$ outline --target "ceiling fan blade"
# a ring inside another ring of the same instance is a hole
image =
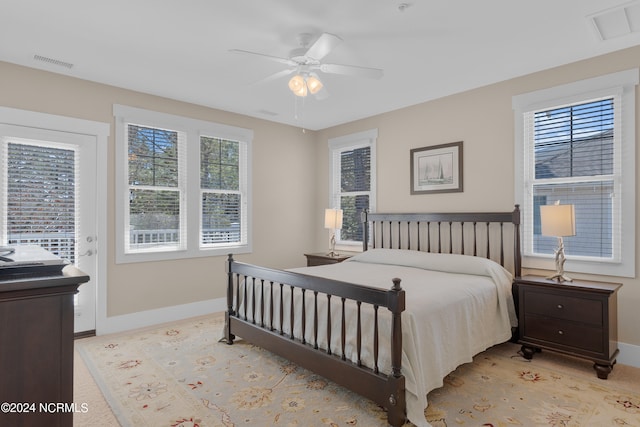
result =
[[[283,58],[264,54],[248,51],[236,49],[230,49],[229,52],[233,53],[237,53],[245,55],[254,56],[260,57],[266,59],[273,61],[291,66],[297,66],[297,63],[287,58]]]
[[[262,84],[275,80],[293,73],[296,69],[286,69],[288,70],[283,70],[266,77],[260,80],[254,82],[250,84],[251,86],[255,85]]]
[[[380,79],[383,75],[383,70],[374,68],[361,67],[357,66],[334,64],[321,64],[319,68],[322,72],[326,73],[346,75],[349,76],[362,77],[374,79]]]
[[[341,38],[333,34],[327,33],[323,33],[306,52],[305,56],[312,58],[319,61],[323,58],[336,46],[342,42]]]

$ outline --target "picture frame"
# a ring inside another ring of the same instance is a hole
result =
[[[411,194],[427,194],[461,192],[463,191],[463,141],[456,142],[412,149],[410,151],[410,185]]]

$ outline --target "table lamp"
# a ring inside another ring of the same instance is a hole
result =
[[[338,255],[335,251],[335,230],[342,228],[343,216],[343,211],[340,209],[325,209],[325,228],[329,229],[331,230],[330,249],[329,256],[334,257]]]
[[[574,205],[561,205],[557,202],[553,205],[548,205],[540,206],[540,210],[542,231],[542,235],[549,236],[553,236],[558,238],[558,247],[555,251],[555,256],[556,274],[547,278],[561,282],[573,280],[564,274],[564,265],[565,259],[563,237],[572,236],[576,235],[575,228],[575,214]]]

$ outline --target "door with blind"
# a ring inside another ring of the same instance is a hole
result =
[[[91,281],[80,286],[79,291],[75,298],[75,332],[95,330],[96,306],[96,271],[97,267],[96,246],[96,142],[95,136],[9,125],[0,125],[1,196],[0,207],[2,225],[0,245],[38,245],[69,261],[91,277]]]

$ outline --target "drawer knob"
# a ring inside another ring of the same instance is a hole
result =
[[[558,304],[557,307],[559,309],[563,309],[563,305],[562,304]]]
[[[561,330],[559,330],[558,333],[559,335],[563,335],[565,333]]]

